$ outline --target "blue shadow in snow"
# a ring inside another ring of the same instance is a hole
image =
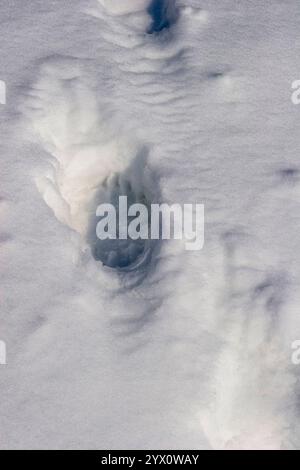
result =
[[[176,22],[177,18],[177,13],[174,5],[171,4],[170,0],[153,0],[147,10],[152,19],[152,23],[148,31],[149,34],[157,33],[171,26]]]

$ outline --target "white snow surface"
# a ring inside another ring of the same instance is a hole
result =
[[[299,39],[300,13],[298,0],[183,0],[163,3],[170,27],[150,35],[149,0],[4,0],[0,3],[1,77],[7,84],[7,105],[0,105],[1,146],[0,161],[0,338],[7,344],[7,365],[0,365],[0,449],[300,449],[299,408],[299,368],[291,363],[291,342],[300,338],[300,141],[299,136],[300,108],[291,103],[291,83],[299,77],[300,43]],[[205,246],[200,252],[187,252],[179,241],[161,242],[145,269],[127,272],[106,267],[92,256],[88,230],[95,218],[94,202],[100,203],[114,188],[127,184],[150,199],[171,203],[205,203]]]
[[[117,0],[98,0],[103,7],[105,8],[107,12],[119,15],[131,13],[144,10],[148,7],[150,1],[146,0],[121,0],[123,1]]]

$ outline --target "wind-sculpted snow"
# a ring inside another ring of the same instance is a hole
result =
[[[193,448],[198,449],[299,448],[298,401],[298,368],[291,363],[291,342],[299,338],[299,224],[299,109],[290,103],[290,83],[297,78],[300,47],[297,39],[300,19],[297,1],[281,2],[191,1],[96,0],[44,3],[15,1],[25,14],[16,16],[17,27],[2,26],[11,50],[3,58],[8,88],[5,119],[1,119],[2,155],[0,202],[0,262],[3,292],[0,339],[7,342],[8,365],[0,368],[2,448]],[[164,241],[152,247],[102,244],[95,238],[96,206],[102,202],[113,202],[122,193],[134,201],[205,204],[205,243],[202,251],[188,252],[180,241]],[[29,2],[35,26],[34,33],[26,21]],[[3,18],[10,18],[3,5]]]

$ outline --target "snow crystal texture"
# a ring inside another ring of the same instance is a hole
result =
[[[291,342],[300,338],[300,171],[299,108],[291,103],[291,83],[299,77],[300,44],[298,40],[300,21],[299,0],[222,0],[26,0],[0,2],[0,30],[1,44],[0,79],[6,83],[6,105],[0,104],[0,222],[0,339],[7,344],[7,365],[0,365],[0,449],[300,449],[300,434],[298,414],[299,368],[291,363]],[[100,202],[111,202],[122,193],[134,201],[205,204],[205,246],[200,252],[187,252],[179,241],[166,241],[150,246],[99,243],[95,238],[96,208]]]

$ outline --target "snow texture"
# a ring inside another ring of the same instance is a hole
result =
[[[298,409],[300,368],[291,363],[291,343],[300,338],[300,199],[299,132],[300,108],[291,103],[291,83],[299,77],[299,37],[300,13],[298,0],[222,0],[149,1],[145,0],[11,0],[0,4],[1,63],[0,79],[6,82],[6,105],[0,105],[1,146],[0,167],[0,339],[7,344],[7,365],[0,365],[0,448],[5,449],[300,449]],[[164,241],[150,247],[99,244],[94,236],[97,204],[112,201],[121,193],[136,201],[205,204],[205,247],[199,252],[187,252],[180,241]]]

